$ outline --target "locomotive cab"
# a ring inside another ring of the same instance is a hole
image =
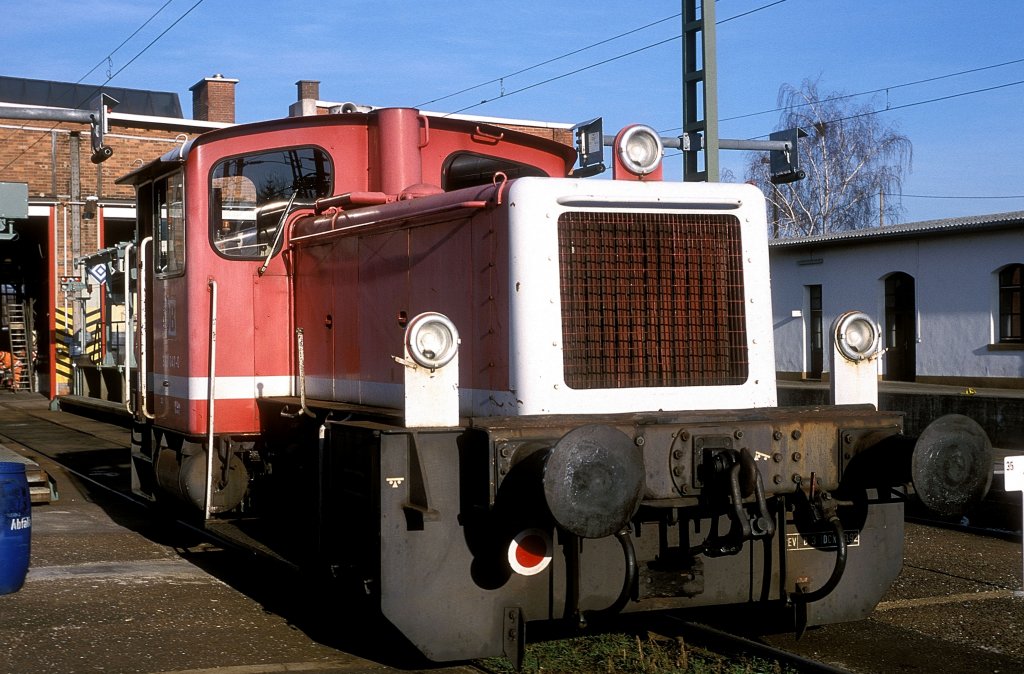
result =
[[[225,536],[244,533],[273,554],[353,578],[377,600],[382,614],[432,660],[521,655],[526,622],[557,619],[582,621],[623,611],[761,604],[792,610],[799,627],[867,616],[901,568],[903,505],[891,487],[908,482],[914,441],[902,436],[900,414],[878,411],[864,395],[875,355],[869,319],[843,324],[844,347],[862,350],[850,404],[807,409],[777,407],[764,198],[750,185],[671,183],[660,180],[661,143],[645,126],[618,135],[612,181],[571,178],[576,151],[555,141],[471,121],[426,116],[408,108],[274,121],[210,132],[123,179],[136,185],[139,201],[138,274],[133,485],[141,495],[185,504]],[[961,424],[940,425],[921,453],[942,457],[923,469],[958,506],[986,490],[987,439]]]

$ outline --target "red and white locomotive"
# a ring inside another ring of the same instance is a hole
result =
[[[130,316],[136,353],[130,404],[136,420],[132,458],[133,488],[149,498],[186,503],[226,536],[237,531],[292,562],[324,564],[366,585],[385,617],[430,659],[447,660],[504,654],[518,661],[527,622],[679,607],[764,604],[795,608],[798,626],[857,619],[870,612],[901,568],[903,503],[891,490],[912,467],[899,415],[867,405],[777,408],[764,198],[750,185],[674,183],[660,180],[661,143],[650,128],[635,125],[615,140],[615,181],[571,178],[577,152],[564,144],[477,122],[426,116],[408,108],[267,121],[212,131],[121,179],[138,190],[138,236],[129,255],[138,280]],[[918,449],[982,464],[966,484],[941,477],[954,506],[988,488],[984,436],[950,443],[942,426]],[[878,328],[859,313],[838,326],[838,347],[873,380]]]

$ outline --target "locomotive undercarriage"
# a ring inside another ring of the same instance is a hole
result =
[[[727,605],[775,605],[788,611],[797,628],[867,616],[901,569],[903,501],[892,490],[902,475],[857,470],[858,457],[892,449],[899,440],[900,416],[864,406],[618,415],[582,418],[568,416],[483,418],[453,429],[408,429],[388,413],[308,401],[315,418],[294,413],[286,400],[266,400],[260,406],[269,431],[263,438],[217,438],[210,527],[245,522],[246,537],[299,566],[315,563],[379,600],[382,614],[431,659],[444,660],[503,654],[515,661],[522,648],[525,622],[557,619],[583,625],[614,613]],[[136,479],[201,511],[195,484],[206,455],[201,444],[154,432],[151,436],[156,477]],[[549,548],[535,553],[549,558],[540,572],[512,568],[509,549],[521,532],[538,532]],[[639,466],[638,497],[632,502],[629,473]],[[630,454],[630,463],[608,473],[601,466]]]

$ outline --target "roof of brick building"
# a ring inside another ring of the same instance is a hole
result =
[[[0,102],[13,104],[80,109],[91,109],[95,107],[94,100],[100,93],[104,93],[118,101],[116,111],[121,113],[173,118],[183,118],[178,93],[151,91],[116,87],[29,79],[0,76]]]

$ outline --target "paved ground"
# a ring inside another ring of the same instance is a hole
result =
[[[1022,567],[1020,543],[908,523],[903,572],[869,619],[853,623],[811,629],[799,641],[789,632],[764,638],[767,643],[813,658],[823,657],[826,662],[853,672],[1024,672],[1024,597],[1020,596]]]

